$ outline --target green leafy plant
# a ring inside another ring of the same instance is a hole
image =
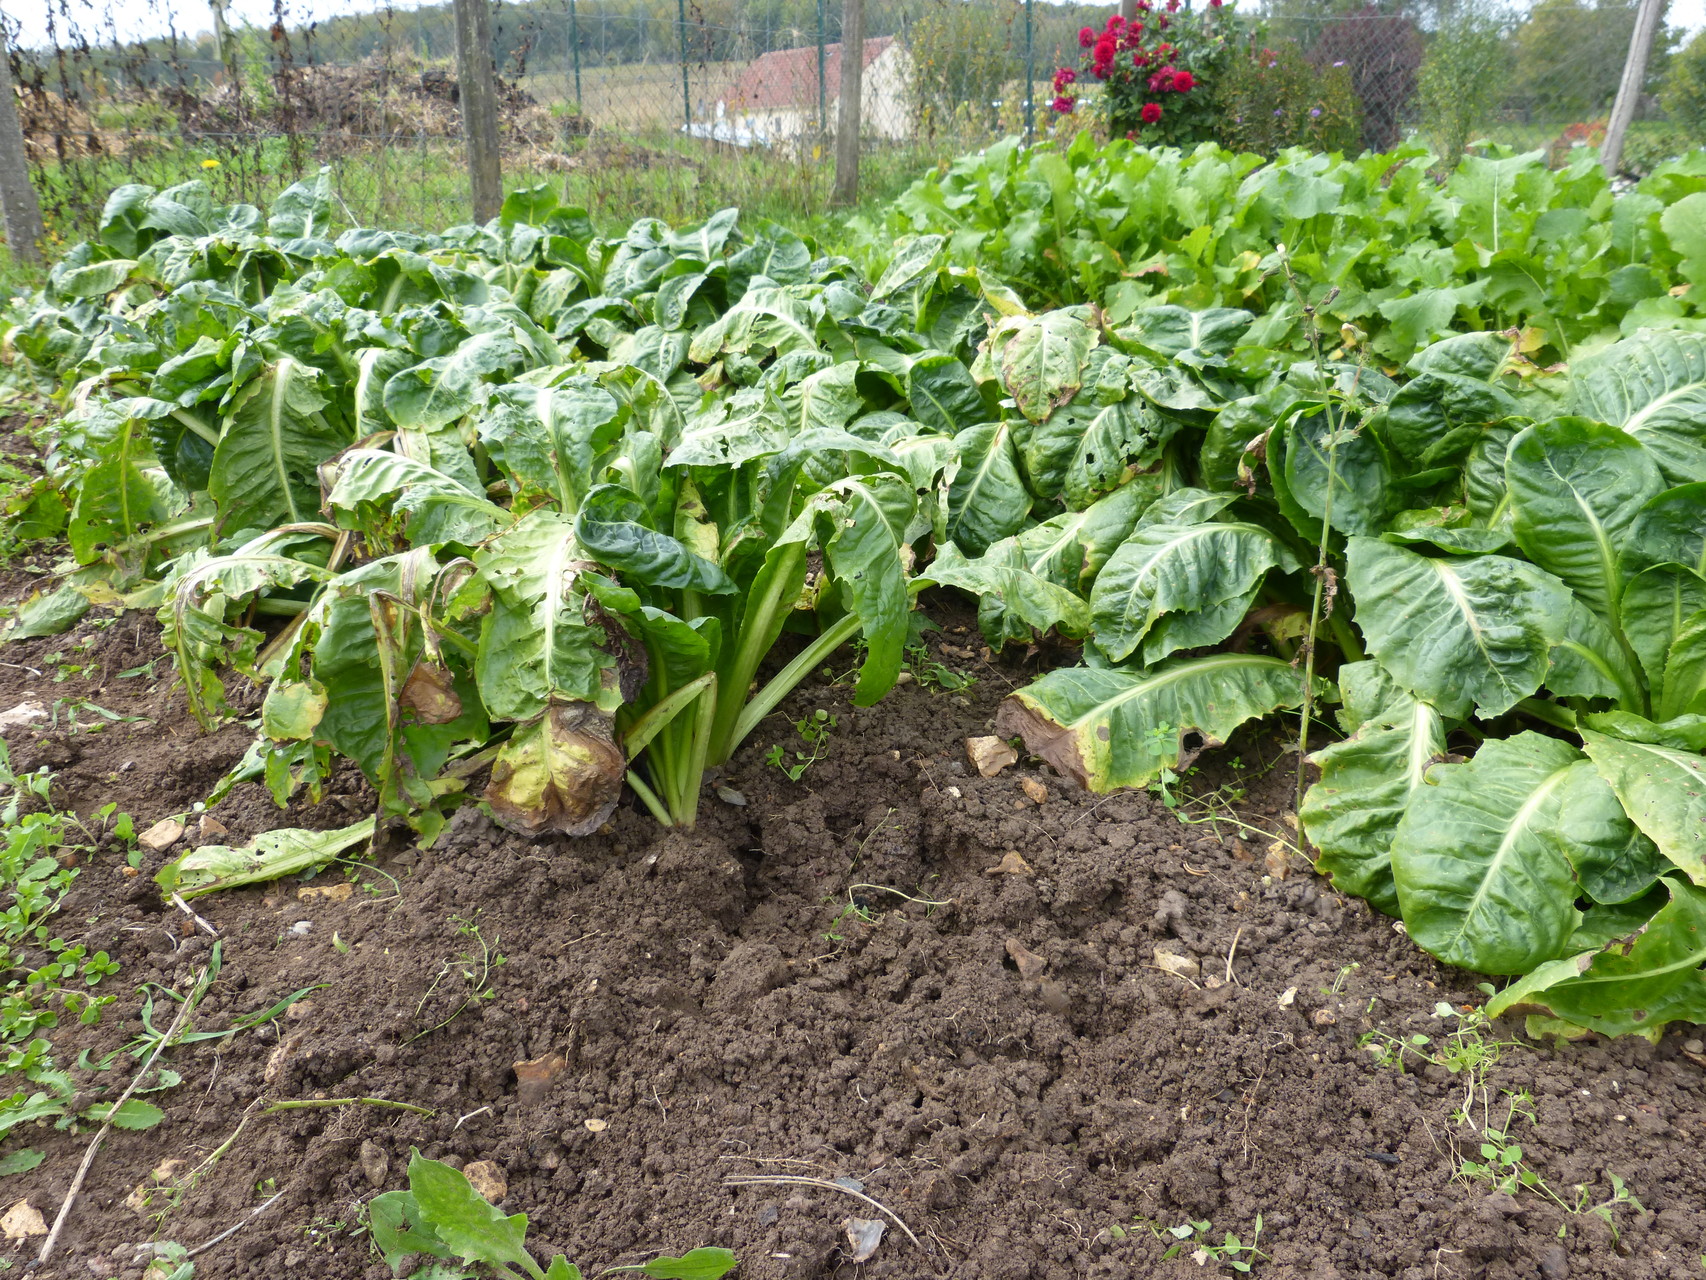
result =
[[[1229,57],[1218,93],[1221,122],[1218,140],[1231,149],[1271,156],[1289,146],[1301,146],[1317,152],[1354,152],[1362,132],[1361,114],[1350,70],[1343,62],[1321,66],[1312,61],[1292,41],[1276,40],[1269,44],[1250,43]]]
[[[796,732],[809,748],[809,752],[794,750],[792,763],[787,758],[787,753],[780,744],[774,745],[765,758],[767,762],[782,771],[791,781],[798,782],[805,773],[824,753],[829,737],[837,726],[837,717],[821,708],[793,723]]]
[[[1211,1243],[1212,1223],[1208,1220],[1190,1220],[1168,1228],[1140,1218],[1138,1224],[1147,1228],[1157,1239],[1170,1242],[1162,1255],[1163,1260],[1187,1255],[1200,1267],[1212,1261],[1241,1274],[1250,1274],[1257,1262],[1271,1260],[1270,1256],[1259,1250],[1258,1245],[1263,1226],[1262,1214],[1257,1214],[1253,1226],[1252,1240],[1246,1244],[1232,1232],[1225,1232],[1220,1244]]]
[[[525,1212],[506,1216],[479,1195],[460,1171],[412,1150],[408,1168],[409,1190],[388,1192],[374,1198],[367,1206],[368,1224],[375,1247],[394,1271],[412,1254],[481,1265],[500,1277],[531,1277],[535,1280],[581,1280],[582,1272],[559,1254],[542,1268],[524,1246],[528,1220]],[[634,1273],[662,1280],[718,1280],[737,1265],[736,1257],[726,1249],[698,1248],[681,1257],[660,1256],[646,1263],[606,1268],[604,1273]]]

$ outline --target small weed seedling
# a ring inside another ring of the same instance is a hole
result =
[[[781,744],[774,745],[765,760],[781,770],[791,781],[798,782],[805,773],[825,752],[828,738],[837,726],[837,718],[831,713],[821,708],[793,723],[797,733],[810,749],[809,753],[795,750],[793,764],[787,761],[787,753]]]
[[[453,915],[450,922],[456,925],[459,934],[472,939],[479,949],[478,957],[466,950],[453,960],[445,962],[417,1006],[417,1018],[444,981],[454,974],[460,976],[469,992],[446,1018],[409,1039],[405,1044],[413,1042],[447,1026],[472,1004],[496,998],[490,982],[493,971],[506,963],[506,957],[496,950],[497,937],[489,944],[484,938],[476,921]]]
[[[1263,1226],[1263,1217],[1259,1213],[1254,1220],[1252,1239],[1246,1244],[1231,1232],[1226,1232],[1221,1244],[1210,1243],[1211,1222],[1207,1220],[1190,1220],[1169,1228],[1142,1218],[1137,1219],[1137,1224],[1149,1230],[1156,1239],[1170,1243],[1162,1256],[1164,1260],[1184,1255],[1202,1267],[1212,1260],[1241,1274],[1249,1274],[1257,1261],[1269,1261],[1270,1256],[1260,1251],[1258,1245]],[[1126,1233],[1115,1227],[1110,1233],[1116,1240]]]
[[[482,1264],[508,1280],[583,1280],[582,1271],[560,1254],[542,1269],[525,1246],[527,1214],[506,1215],[479,1195],[461,1172],[412,1150],[408,1170],[409,1190],[389,1192],[376,1197],[368,1204],[368,1223],[374,1245],[394,1271],[406,1256],[424,1254],[434,1258]],[[661,1280],[719,1280],[737,1265],[737,1258],[725,1248],[698,1248],[681,1257],[660,1256],[647,1263],[606,1268],[604,1273],[631,1273]]]
[[[1434,1038],[1417,1033],[1402,1039],[1378,1029],[1363,1034],[1358,1045],[1373,1054],[1380,1065],[1401,1071],[1406,1067],[1406,1055],[1414,1055],[1419,1061],[1442,1067],[1464,1079],[1464,1099],[1455,1117],[1459,1122],[1476,1128],[1474,1113],[1478,1098],[1482,1114],[1479,1128],[1486,1128],[1490,1123],[1487,1075],[1509,1049],[1522,1047],[1516,1042],[1499,1040],[1492,1036],[1491,1022],[1479,1007],[1455,1008],[1444,1001],[1435,1005],[1435,1017],[1456,1023],[1450,1032],[1436,1043]]]
[[[916,611],[908,616],[909,632],[905,648],[905,669],[911,672],[916,682],[923,687],[944,692],[959,692],[976,684],[976,677],[950,668],[933,657],[924,638],[929,631],[941,631],[940,626],[921,613]]]
[[[1614,1213],[1623,1206],[1643,1213],[1644,1207],[1618,1174],[1606,1172],[1612,1187],[1612,1196],[1595,1203],[1586,1184],[1575,1185],[1573,1200],[1560,1195],[1529,1166],[1513,1131],[1520,1120],[1532,1126],[1536,1121],[1533,1097],[1525,1090],[1503,1092],[1508,1101],[1506,1115],[1501,1125],[1485,1127],[1479,1149],[1481,1160],[1461,1159],[1455,1176],[1468,1183],[1486,1184],[1499,1192],[1514,1195],[1525,1189],[1547,1198],[1566,1213],[1578,1217],[1586,1213],[1599,1217],[1607,1226],[1615,1242],[1618,1236]]]

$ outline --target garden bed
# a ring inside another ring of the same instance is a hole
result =
[[[1197,1275],[1192,1249],[1259,1235],[1258,1276],[1695,1276],[1706,1231],[1706,1081],[1691,1033],[1526,1048],[1514,1021],[1457,1037],[1435,1006],[1480,1004],[1473,975],[1438,967],[1374,911],[1230,824],[1184,826],[1154,791],[1092,796],[1030,761],[985,779],[967,764],[964,738],[988,733],[1000,698],[1035,673],[1010,657],[986,661],[972,618],[932,591],[932,658],[977,680],[960,693],[903,683],[878,708],[853,709],[850,684],[808,683],[762,725],[714,784],[747,803],[707,797],[695,831],[663,831],[629,796],[598,835],[526,841],[464,808],[429,852],[386,840],[373,863],[197,900],[194,908],[219,935],[224,965],[194,1021],[208,1031],[315,987],[272,1023],[170,1052],[182,1084],[152,1095],[166,1119],[149,1132],[115,1132],[97,1157],[45,1276],[140,1276],[138,1245],[168,1239],[192,1248],[241,1226],[194,1260],[201,1276],[385,1276],[362,1227],[364,1202],[403,1183],[409,1152],[501,1169],[505,1211],[529,1214],[535,1251],[562,1250],[589,1270],[710,1243],[734,1248],[748,1280],[841,1276],[1036,1278]],[[145,825],[189,808],[244,752],[246,729],[201,736],[172,689],[154,623],[136,616],[6,648],[0,705],[82,699],[128,717],[93,734],[41,727],[9,733],[14,765],[57,770],[56,800],[85,812],[115,800]],[[115,1049],[137,1032],[137,983],[189,989],[213,942],[154,889],[155,854],[133,875],[110,850],[85,864],[56,925],[118,959],[120,1000],[98,1027],[53,1032],[61,1063]],[[1284,745],[1266,728],[1206,757],[1183,791],[1239,798],[1240,821],[1281,833],[1295,785]],[[346,764],[322,804],[281,815],[254,783],[213,810],[234,843],[276,825],[334,826],[373,812],[374,796]],[[1578,1213],[1566,1213],[1535,1187],[1505,1193],[1461,1174],[1484,1139],[1458,1112],[1503,1121],[1516,1091],[1532,1098],[1511,1127],[1526,1166]],[[24,1137],[47,1161],[0,1184],[53,1219],[91,1136],[44,1129]],[[853,1265],[842,1220],[883,1216],[847,1191],[790,1184],[729,1186],[729,1179],[787,1175],[855,1180],[918,1237],[892,1226],[869,1262]],[[799,745],[789,722],[821,708],[837,718],[824,755],[794,783],[764,760],[772,744]],[[270,1102],[376,1098],[430,1109],[430,1117],[364,1103],[259,1115]],[[559,1075],[524,1086],[514,1064],[560,1057]],[[141,1210],[124,1203],[157,1169],[165,1176]],[[1212,1223],[1165,1262],[1177,1226]],[[76,1072],[80,1088],[135,1070],[128,1056],[109,1073]],[[1430,1064],[1452,1046],[1486,1072]],[[1183,977],[1156,967],[1156,949],[1188,958]],[[34,1257],[40,1238],[0,1250],[14,1266]],[[1393,1069],[1394,1040],[1430,1037]],[[1612,1204],[1615,1173],[1644,1208]]]

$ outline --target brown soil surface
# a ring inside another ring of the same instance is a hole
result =
[[[667,833],[628,804],[594,838],[526,842],[465,809],[428,853],[391,839],[377,862],[196,902],[222,939],[223,967],[195,1022],[210,1031],[311,987],[276,1023],[173,1050],[182,1085],[150,1096],[167,1114],[151,1132],[115,1132],[100,1152],[45,1277],[140,1277],[139,1244],[172,1239],[193,1248],[243,1224],[196,1260],[198,1277],[385,1276],[361,1228],[363,1201],[402,1182],[410,1148],[453,1162],[494,1161],[508,1182],[504,1210],[529,1214],[536,1252],[563,1251],[588,1270],[709,1243],[735,1248],[745,1280],[857,1276],[1048,1280],[1206,1274],[1140,1223],[1207,1222],[1248,1242],[1261,1215],[1259,1277],[1697,1278],[1706,1241],[1706,1076],[1676,1031],[1661,1040],[1530,1047],[1513,1025],[1484,1086],[1417,1060],[1395,1071],[1358,1044],[1367,1032],[1445,1039],[1435,1005],[1479,1003],[1474,976],[1437,967],[1383,918],[1228,826],[1184,826],[1149,792],[1092,798],[1029,762],[985,780],[966,764],[963,739],[988,732],[999,700],[1026,672],[972,658],[966,621],[936,603],[938,657],[979,677],[964,694],[904,685],[876,709],[852,709],[845,684],[804,689],[784,709],[837,715],[827,753],[796,785],[762,759],[794,733],[780,714],[765,722],[719,783],[741,793],[743,808],[708,795],[697,830]],[[1,656],[0,711],[22,700],[83,699],[147,721],[14,732],[14,762],[56,768],[59,800],[85,811],[114,800],[144,825],[190,807],[242,755],[249,733],[238,724],[204,738],[185,717],[150,620],[90,618],[72,636],[11,644]],[[61,1066],[120,1047],[137,1029],[138,983],[187,989],[212,946],[150,883],[105,851],[84,866],[55,928],[111,952],[124,969],[102,989],[121,995],[100,1027],[52,1032]],[[1534,1189],[1506,1195],[1452,1175],[1482,1140],[1455,1112],[1506,1114],[1506,1090],[1532,1094],[1533,1119],[1514,1126],[1528,1164],[1570,1205],[1607,1201],[1616,1172],[1645,1208],[1568,1214]],[[1292,784],[1282,745],[1264,734],[1217,753],[1188,787],[1242,786],[1243,821],[1279,831]],[[251,784],[215,810],[236,840],[278,824],[340,825],[370,812],[371,792],[343,771],[322,806],[281,813]],[[91,1137],[42,1129],[12,1137],[48,1152],[38,1170],[0,1180],[0,1202],[27,1196],[51,1221]],[[918,1236],[892,1227],[869,1263],[848,1262],[843,1220],[879,1213],[844,1191],[783,1184],[730,1187],[731,1177],[852,1178]],[[432,1109],[431,1117],[358,1104],[259,1116],[266,1101],[382,1098]],[[564,1069],[544,1087],[520,1088],[514,1064],[559,1055]],[[166,1160],[184,1161],[143,1211],[124,1202]],[[90,1093],[121,1089],[129,1058],[109,1072],[75,1072]],[[1196,962],[1190,979],[1155,967],[1157,947]],[[14,1266],[32,1258],[40,1242],[0,1245]],[[348,898],[299,895],[354,882]],[[1029,870],[994,872],[1012,850]],[[243,1126],[215,1164],[194,1170]]]

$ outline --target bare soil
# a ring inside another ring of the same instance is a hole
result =
[[[159,1128],[113,1134],[98,1156],[46,1277],[140,1277],[139,1245],[171,1239],[193,1247],[240,1228],[195,1259],[203,1277],[383,1277],[361,1225],[363,1202],[403,1183],[410,1147],[451,1162],[493,1161],[508,1183],[503,1208],[531,1216],[533,1244],[594,1268],[712,1243],[735,1248],[745,1280],[861,1276],[1028,1280],[1204,1275],[1143,1225],[1205,1221],[1248,1242],[1261,1215],[1259,1277],[1698,1278],[1706,1239],[1706,1077],[1679,1030],[1661,1040],[1528,1045],[1517,1024],[1472,1111],[1502,1119],[1508,1090],[1531,1093],[1535,1120],[1515,1126],[1527,1162],[1568,1204],[1605,1202],[1616,1172],[1645,1208],[1568,1214],[1533,1189],[1507,1195],[1454,1175],[1482,1138],[1461,1121],[1467,1078],[1416,1061],[1395,1071],[1358,1044],[1366,1032],[1444,1037],[1437,1003],[1478,1004],[1475,975],[1438,968],[1385,919],[1227,824],[1184,826],[1153,793],[1093,797],[1028,761],[985,780],[967,765],[963,739],[988,732],[1000,698],[1029,672],[980,660],[969,618],[937,599],[936,657],[979,678],[962,694],[904,685],[875,709],[853,709],[845,684],[811,686],[765,723],[718,782],[745,806],[707,795],[697,830],[671,833],[626,805],[596,837],[527,842],[465,808],[429,852],[388,837],[374,862],[195,903],[220,936],[223,966],[195,1022],[210,1031],[309,987],[287,1015],[256,1030],[176,1048]],[[83,699],[146,721],[14,732],[14,763],[56,769],[59,801],[86,812],[114,800],[143,825],[190,808],[244,752],[250,731],[237,724],[203,737],[184,714],[151,620],[90,617],[70,636],[8,645],[0,661],[0,711],[22,700]],[[152,888],[157,854],[134,876],[107,850],[86,864],[56,925],[123,963],[105,989],[122,995],[100,1027],[53,1032],[62,1065],[117,1048],[138,1030],[138,983],[185,989],[209,959],[211,940]],[[1240,787],[1242,821],[1280,833],[1294,778],[1283,744],[1263,732],[1208,757],[1188,788]],[[283,813],[249,784],[214,811],[235,842],[274,825],[342,825],[372,810],[360,775],[343,771],[323,804]],[[52,1221],[92,1134],[20,1134],[49,1157],[37,1170],[0,1181],[0,1202],[26,1197]],[[791,1176],[852,1180],[898,1219],[867,1264],[850,1263],[843,1220],[882,1216],[847,1190],[729,1179]],[[838,717],[826,754],[795,784],[763,759],[772,743],[794,744],[789,720],[819,707]],[[261,1115],[268,1102],[373,1097],[431,1109],[431,1117],[360,1103]],[[109,1072],[77,1071],[90,1093],[121,1089],[130,1058]],[[515,1064],[558,1057],[554,1079],[523,1085]],[[1188,978],[1156,967],[1157,947],[1196,962]],[[125,1202],[159,1168],[166,1184],[140,1209]],[[40,1241],[0,1246],[14,1266],[33,1258]]]

